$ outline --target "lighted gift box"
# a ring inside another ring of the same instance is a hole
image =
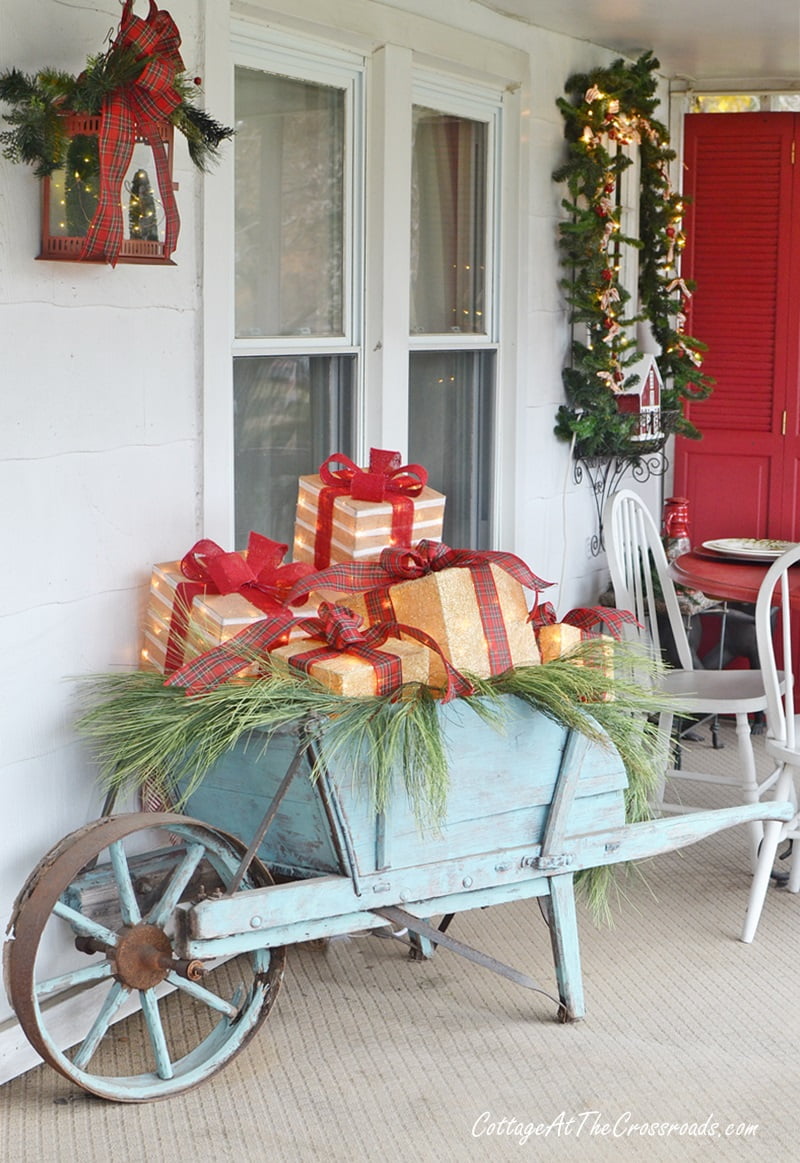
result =
[[[154,632],[151,626],[146,625],[143,630],[142,641],[139,658],[139,669],[147,671],[152,671],[164,674],[165,670],[167,639],[168,635],[166,627],[158,626]]]
[[[181,561],[175,561],[154,565],[152,569],[150,587],[148,599],[148,611],[168,624],[173,610],[178,593],[178,587],[187,580],[181,571]]]
[[[179,587],[185,586],[187,580],[180,570],[180,560],[153,565],[147,604],[144,617],[142,645],[140,653],[140,668],[165,673],[167,649],[176,605],[183,607],[179,621],[183,629],[180,635],[181,658],[185,654],[186,638],[191,601],[184,602]]]
[[[189,583],[181,570],[181,562],[176,561],[154,565],[144,623],[144,638],[141,655],[141,667],[166,673],[168,647],[172,636],[173,655],[177,650],[178,657],[172,659],[174,666],[195,657],[233,637],[248,626],[268,616],[239,593],[219,594],[204,592],[205,587],[197,583]],[[314,613],[316,607],[311,602],[289,613],[306,618]],[[178,621],[173,621],[177,605]]]
[[[181,633],[180,654],[182,663],[192,659],[235,636],[239,631],[266,616],[239,594],[226,595],[207,595],[194,598],[191,607],[187,612],[186,629]],[[167,571],[164,566],[157,566],[158,595],[150,604],[145,614],[140,667],[166,674],[172,608],[161,599],[169,592],[164,576]],[[254,674],[259,668],[254,665],[244,669],[241,674]]]
[[[311,664],[309,673],[313,678],[322,683],[334,693],[350,697],[369,697],[378,693],[378,680],[375,669],[367,659],[343,651]],[[403,683],[428,683],[431,653],[423,646],[414,642],[391,638],[378,648],[379,652],[396,656],[401,662]],[[294,657],[317,649],[327,651],[329,644],[319,639],[303,638],[274,649],[269,653],[275,670],[298,675],[298,671],[291,668],[290,660]]]
[[[465,567],[452,567],[413,580],[397,583],[388,587],[394,619],[399,623],[419,628],[433,638],[449,662],[459,671],[486,678],[497,672],[482,621],[472,571]],[[528,609],[523,586],[498,565],[488,565],[497,591],[497,615],[504,625],[513,667],[536,665],[540,662],[539,648],[528,620]],[[368,596],[362,593],[339,593],[336,600],[352,609],[367,622],[377,620]],[[430,652],[430,684],[439,688],[447,683],[443,662],[434,652]],[[315,592],[311,600],[331,599],[329,591]],[[381,621],[388,616],[384,610]]]
[[[543,664],[557,659],[568,653],[579,645],[583,639],[583,634],[578,627],[565,623],[554,623],[540,627],[537,633],[538,644]]]
[[[578,666],[595,665],[599,667],[605,677],[614,678],[614,639],[606,635],[591,635],[576,626],[566,623],[555,623],[539,627],[536,633],[542,664],[557,660],[569,654],[583,642],[590,641],[599,644],[592,655],[591,664],[587,659],[577,658],[572,661]],[[611,695],[605,694],[604,700],[610,699]]]
[[[148,618],[144,627],[142,648],[140,654],[140,669],[158,672],[162,674],[166,673],[166,659],[169,634],[168,628],[154,619]],[[183,660],[188,661],[199,656],[219,644],[212,638],[201,634],[195,626],[184,639]],[[259,673],[259,665],[253,664],[241,669],[240,675]]]
[[[240,594],[235,593],[226,595],[216,594],[206,594],[195,598],[191,609],[188,635],[189,639],[196,637],[208,641],[213,645],[217,645],[229,639],[256,621],[262,620],[268,616],[265,612],[260,610]]]
[[[383,549],[394,544],[392,529],[394,509],[390,500],[379,502],[355,499],[347,494],[335,498],[332,508],[329,563],[378,560]],[[320,498],[326,486],[319,474],[300,477],[293,548],[294,561],[314,564],[318,530]],[[441,541],[444,515],[445,496],[426,485],[410,502],[413,506],[411,545],[415,545],[422,539]]]

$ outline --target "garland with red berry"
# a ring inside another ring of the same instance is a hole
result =
[[[634,419],[617,409],[617,394],[637,382],[631,366],[641,357],[633,333],[637,323],[648,322],[661,352],[656,358],[664,383],[661,418],[665,428],[696,439],[701,434],[681,412],[682,401],[706,398],[714,381],[700,370],[705,345],[685,332],[687,303],[693,288],[680,275],[678,262],[686,239],[682,230],[683,201],[670,184],[669,167],[676,155],[670,147],[668,130],[652,116],[658,104],[656,71],[660,64],[648,51],[632,65],[620,59],[608,67],[570,77],[564,89],[573,99],[556,101],[564,119],[569,159],[554,173],[554,180],[565,183],[568,193],[561,203],[568,215],[559,227],[559,248],[566,275],[561,281],[573,326],[585,328],[585,339],[573,338],[570,366],[562,372],[567,399],[557,412],[556,434],[575,443],[577,457],[619,456],[635,460],[654,448],[629,443]],[[639,237],[623,235],[620,177],[633,161],[629,147],[638,147],[640,166]],[[631,295],[619,276],[625,246],[639,251],[639,314],[626,314]]]

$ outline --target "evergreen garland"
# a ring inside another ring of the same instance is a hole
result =
[[[682,401],[706,398],[714,381],[701,371],[703,344],[684,332],[686,304],[693,288],[680,278],[677,262],[686,239],[681,228],[683,202],[670,186],[669,166],[675,157],[666,128],[652,116],[658,104],[655,72],[660,63],[647,51],[632,65],[619,58],[610,66],[570,77],[565,88],[571,99],[558,98],[557,104],[564,118],[569,159],[553,174],[555,181],[566,183],[567,195],[561,202],[569,217],[560,224],[559,248],[566,275],[560,282],[569,306],[571,324],[586,326],[586,339],[573,338],[570,366],[562,372],[568,402],[559,408],[555,431],[562,439],[576,439],[576,454],[581,457],[616,456],[634,460],[655,446],[630,444],[634,418],[617,411],[617,394],[637,383],[631,367],[641,356],[629,331],[640,321],[648,322],[662,353],[655,358],[663,379],[662,424],[683,435],[698,439],[700,433],[682,413]],[[625,237],[621,232],[620,179],[632,162],[625,146],[638,146],[640,162],[639,238]],[[639,315],[627,314],[630,295],[619,279],[624,246],[639,250]]]
[[[68,145],[62,114],[100,115],[106,97],[137,80],[150,58],[138,56],[128,48],[112,45],[107,52],[89,58],[83,71],[77,76],[47,68],[35,74],[25,74],[14,68],[0,75],[0,100],[13,108],[3,116],[13,128],[0,132],[3,157],[13,162],[33,165],[35,177],[44,178],[63,166]],[[173,83],[182,99],[168,120],[186,137],[190,158],[199,169],[206,171],[217,156],[220,144],[233,135],[234,130],[219,123],[205,111],[193,105],[192,99],[197,90],[195,81],[184,73],[176,75]]]

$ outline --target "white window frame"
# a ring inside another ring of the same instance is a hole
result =
[[[363,237],[363,254],[347,252],[345,334],[341,337],[234,337],[234,150],[230,150],[204,189],[203,398],[204,456],[203,491],[198,520],[206,536],[231,546],[234,527],[233,360],[235,355],[332,353],[357,355],[356,456],[364,459],[370,446],[408,449],[408,360],[411,352],[426,350],[495,350],[495,418],[492,528],[496,545],[514,541],[518,362],[516,339],[519,297],[519,245],[509,246],[502,224],[519,224],[519,133],[522,115],[520,90],[528,69],[526,54],[459,32],[457,61],[449,56],[454,29],[407,13],[400,22],[354,0],[349,29],[316,27],[312,36],[298,35],[293,14],[282,24],[276,12],[268,24],[231,17],[229,4],[205,0],[205,89],[216,116],[229,125],[234,119],[233,77],[235,64],[348,88],[350,162],[346,176],[353,214],[344,225],[348,243]],[[487,209],[487,322],[485,334],[409,335],[411,116],[415,102],[487,123],[491,127],[487,163],[492,174]],[[373,22],[391,24],[392,36],[375,35]],[[487,60],[496,70],[489,75],[484,71]]]
[[[273,336],[233,338],[233,355],[280,354],[316,354],[321,351],[341,354],[359,352],[362,337],[363,267],[362,245],[364,212],[364,85],[365,62],[363,56],[316,45],[312,48],[291,38],[235,22],[231,36],[234,68],[243,67],[314,84],[326,85],[343,91],[345,103],[345,156],[342,229],[344,242],[343,265],[343,336]]]
[[[481,350],[495,350],[499,342],[499,293],[500,217],[496,191],[502,188],[503,90],[470,84],[424,69],[415,69],[412,84],[412,106],[425,106],[440,112],[487,125],[487,168],[484,251],[485,259],[485,287],[484,332],[409,333],[410,350],[476,349]]]

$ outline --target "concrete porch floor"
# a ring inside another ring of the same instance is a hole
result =
[[[276,1006],[258,1035],[223,1071],[187,1095],[146,1105],[114,1105],[88,1096],[48,1068],[39,1067],[0,1088],[0,1159],[25,1163],[164,1160],[191,1163],[198,1159],[285,1163],[300,1161],[515,1160],[771,1160],[790,1155],[796,1142],[800,975],[800,898],[771,887],[754,945],[739,942],[749,885],[745,830],[738,827],[682,851],[647,861],[620,883],[613,928],[597,927],[581,906],[580,923],[587,1018],[571,1026],[556,1024],[554,1003],[440,949],[431,963],[408,962],[401,944],[368,936],[332,941],[324,951],[308,946],[290,949],[286,978]],[[452,934],[531,975],[552,993],[555,989],[549,938],[535,901],[459,915]],[[687,746],[684,765],[724,768],[736,761],[735,732],[726,722],[722,728],[725,750],[712,751],[709,740]],[[702,807],[733,801],[730,792],[702,790]],[[642,1132],[662,1124],[677,1124],[668,1134]]]

